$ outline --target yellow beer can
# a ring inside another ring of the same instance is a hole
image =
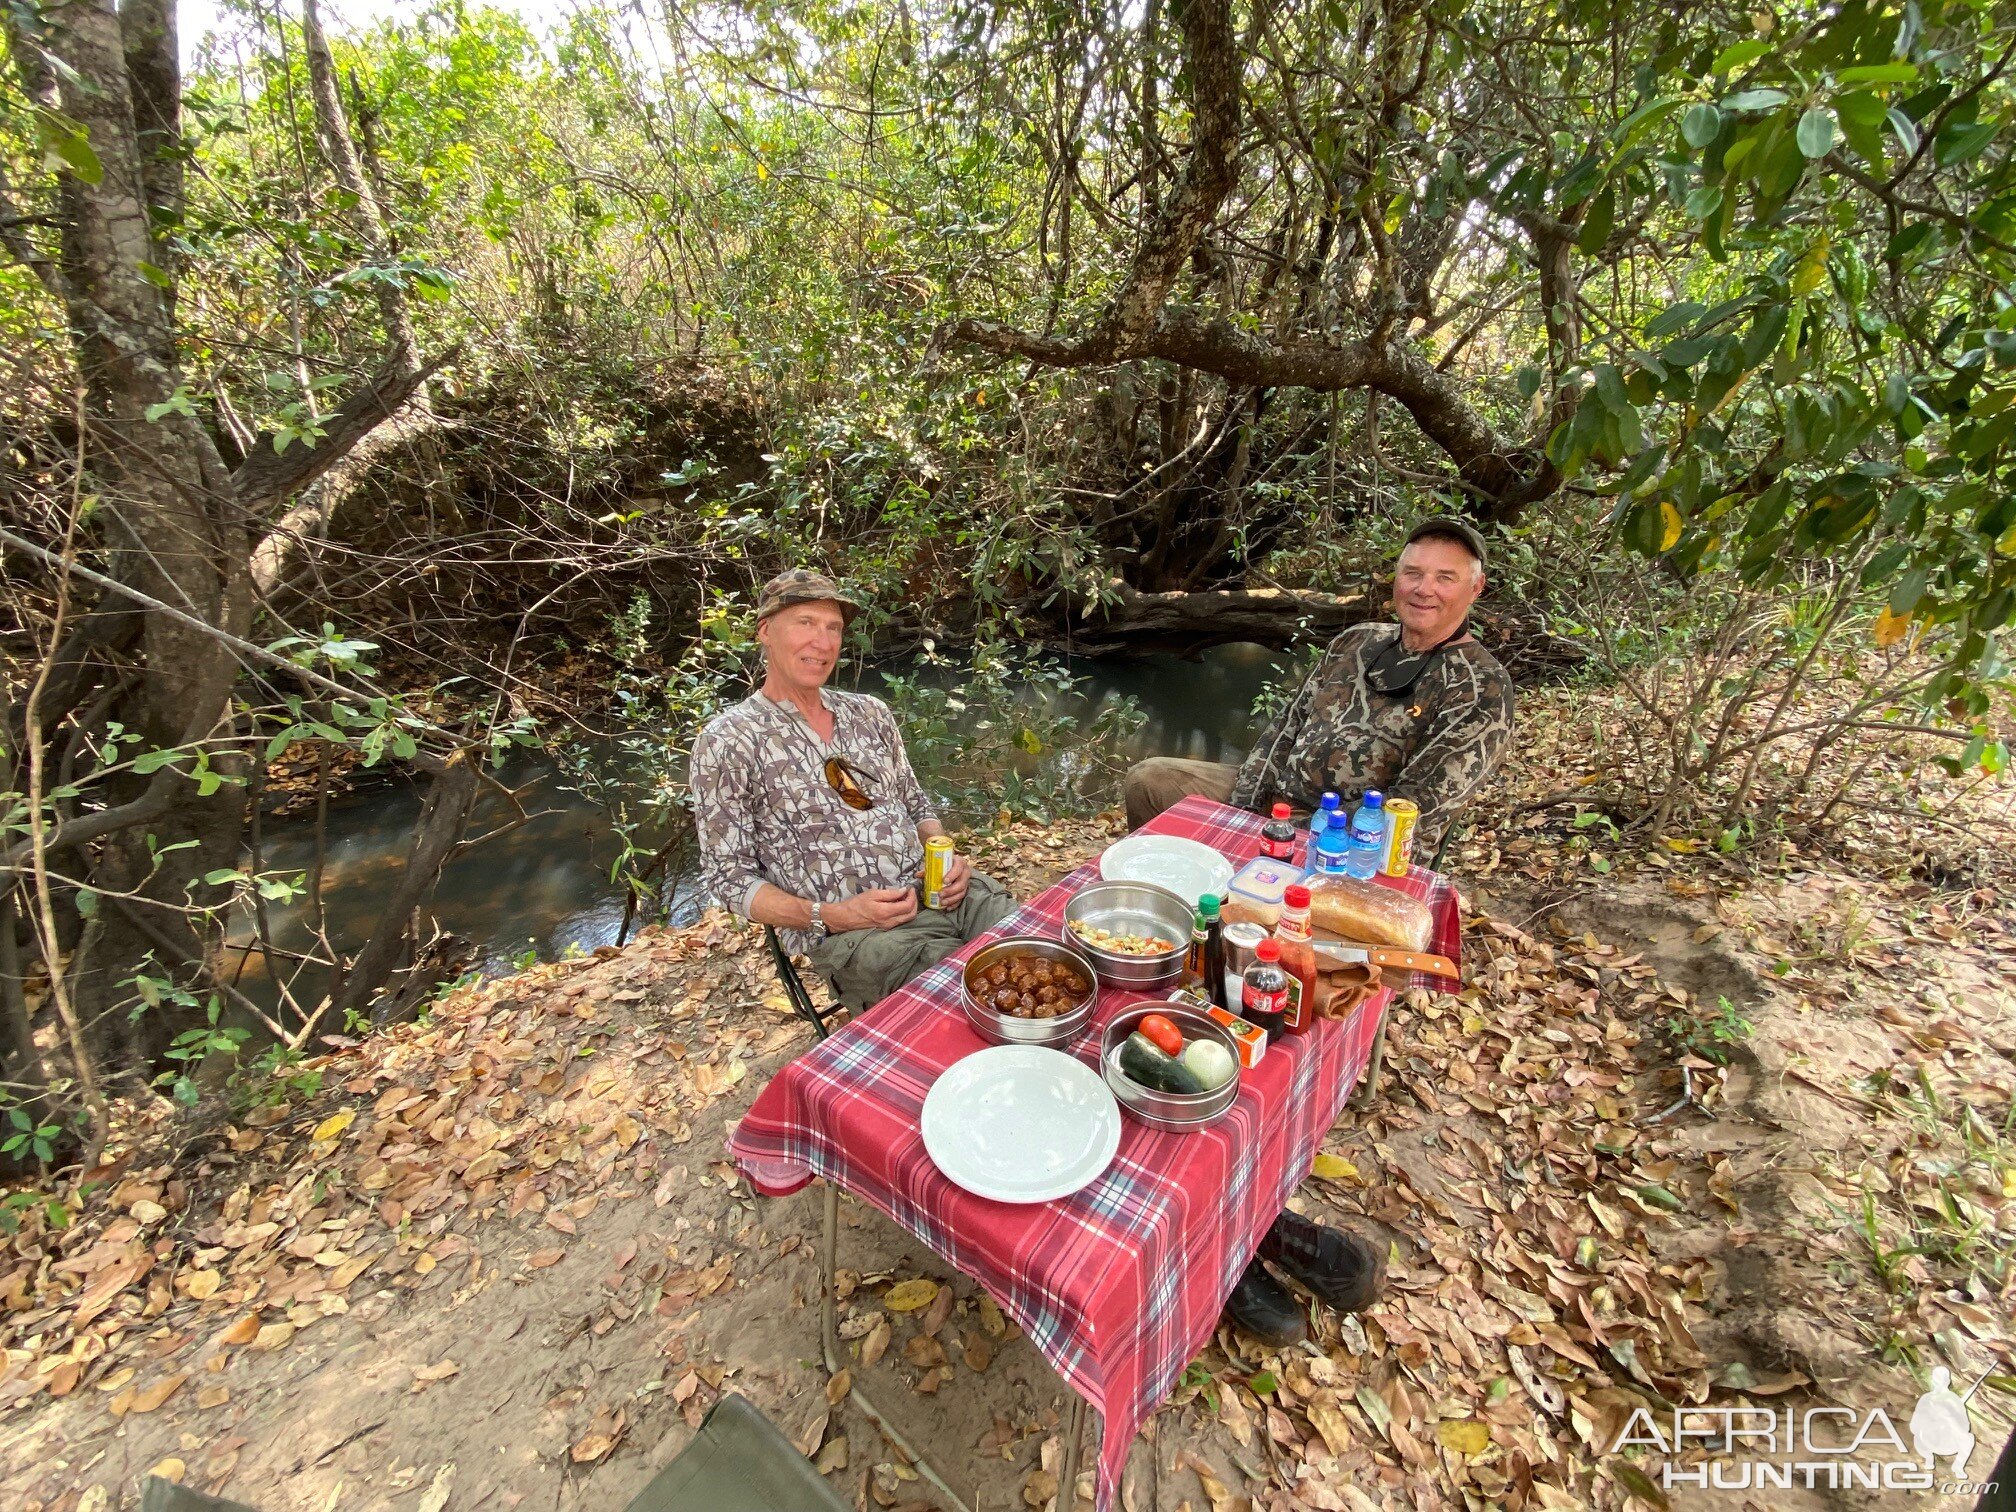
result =
[[[955,852],[954,842],[947,836],[933,836],[926,839],[921,901],[923,907],[936,910],[943,907],[943,891]]]
[[[1403,798],[1388,798],[1384,805],[1387,816],[1386,838],[1381,870],[1386,876],[1407,876],[1410,866],[1413,839],[1419,818],[1418,804]]]

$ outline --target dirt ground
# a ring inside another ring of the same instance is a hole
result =
[[[1612,1449],[1634,1412],[1681,1404],[1885,1407],[1901,1428],[1933,1363],[1964,1381],[2010,1375],[2015,1017],[2005,976],[2007,910],[1974,894],[1872,888],[1821,872],[1750,884],[1681,868],[1567,889],[1499,873],[1472,897],[1463,995],[1411,994],[1396,1012],[1378,1095],[1341,1118],[1297,1207],[1380,1234],[1390,1245],[1388,1296],[1359,1319],[1317,1312],[1310,1346],[1274,1356],[1223,1330],[1132,1450],[1121,1498],[1130,1512],[1383,1507],[1964,1508],[1971,1496],[1662,1490],[1657,1456]],[[829,1405],[817,1338],[818,1195],[757,1199],[724,1160],[725,1132],[778,1067],[808,1046],[750,932],[718,919],[453,995],[427,1021],[330,1054],[320,1088],[204,1130],[168,1123],[127,1155],[66,1230],[33,1211],[0,1250],[0,1502],[21,1512],[104,1512],[133,1505],[149,1471],[265,1509],[618,1508],[682,1448],[722,1391],[752,1398],[860,1508],[934,1504],[929,1489],[852,1407]],[[843,1329],[855,1378],[980,1507],[1043,1507],[1054,1494],[1060,1384],[987,1299],[877,1214],[843,1203]],[[981,862],[1026,892],[1098,850],[1110,824],[1006,828]],[[1972,1400],[1980,1476],[2008,1431],[2008,1398],[1990,1386]]]

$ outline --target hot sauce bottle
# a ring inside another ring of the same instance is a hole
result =
[[[1316,1020],[1316,965],[1310,927],[1311,892],[1305,885],[1289,885],[1283,895],[1283,912],[1277,924],[1274,941],[1279,951],[1280,964],[1288,979],[1288,997],[1283,1026],[1289,1034],[1308,1033]]]

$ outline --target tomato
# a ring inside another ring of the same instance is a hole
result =
[[[1184,1042],[1181,1032],[1172,1020],[1160,1014],[1150,1014],[1141,1021],[1136,1030],[1172,1058],[1182,1053]]]

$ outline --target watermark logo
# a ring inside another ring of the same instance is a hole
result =
[[[1860,1412],[1844,1407],[1785,1408],[1743,1407],[1676,1408],[1663,1421],[1646,1408],[1636,1409],[1621,1431],[1611,1453],[1638,1446],[1663,1456],[1662,1486],[1728,1490],[1792,1489],[1938,1491],[1944,1494],[1984,1494],[1994,1486],[1962,1480],[1976,1443],[1967,1404],[1980,1382],[1963,1395],[1953,1392],[1950,1370],[1938,1365],[1908,1419],[1909,1445],[1883,1408]]]

